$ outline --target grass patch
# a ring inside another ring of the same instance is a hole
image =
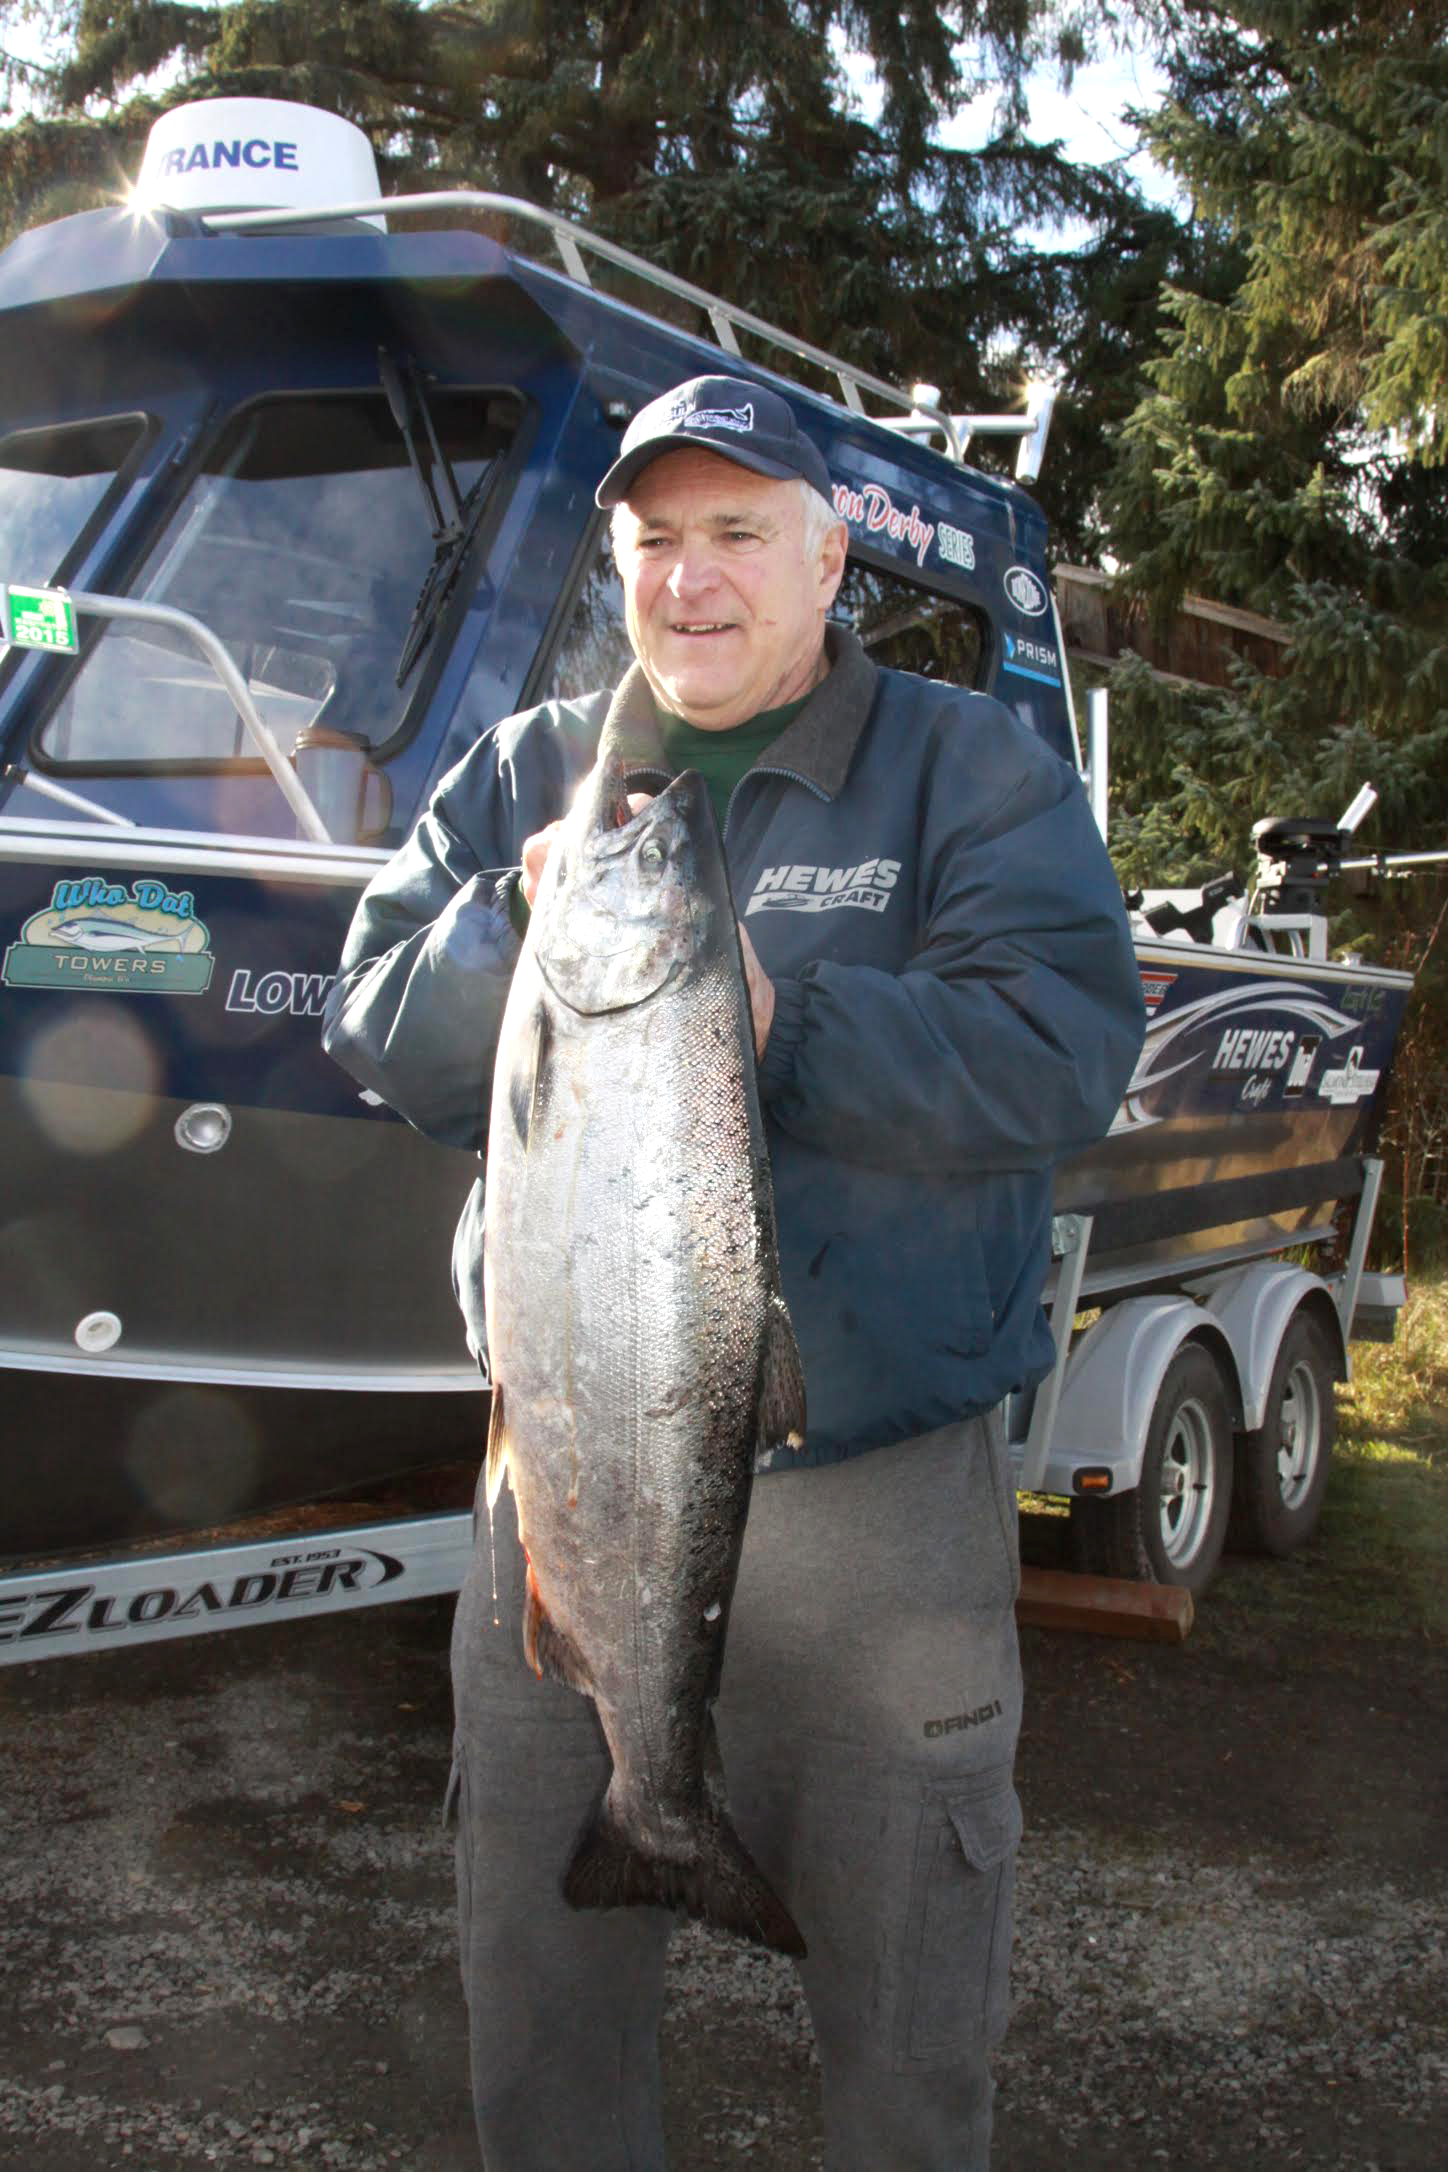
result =
[[[1355,1345],[1353,1383],[1338,1393],[1338,1438],[1320,1526],[1310,1545],[1286,1562],[1228,1559],[1198,1615],[1198,1632],[1209,1642],[1237,1643],[1242,1636],[1299,1628],[1322,1634],[1400,1636],[1448,1645],[1448,1275],[1412,1288],[1393,1346]]]

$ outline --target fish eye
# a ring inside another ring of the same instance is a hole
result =
[[[665,848],[660,840],[655,837],[649,837],[639,846],[639,858],[646,866],[659,867],[663,865],[667,856]]]

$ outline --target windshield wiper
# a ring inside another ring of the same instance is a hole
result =
[[[450,462],[442,449],[417,365],[409,356],[400,364],[384,349],[378,349],[378,374],[425,499],[434,547],[434,558],[422,584],[398,661],[394,683],[402,687],[436,628],[460,573],[481,514],[489,471],[487,466],[465,498],[460,496]]]

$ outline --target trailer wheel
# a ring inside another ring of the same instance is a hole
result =
[[[1234,1550],[1285,1557],[1306,1541],[1317,1524],[1329,1469],[1336,1421],[1334,1390],[1338,1370],[1325,1331],[1309,1312],[1298,1312],[1283,1337],[1270,1384],[1263,1427],[1237,1436],[1233,1501],[1228,1540]]]
[[[1073,1500],[1071,1514],[1073,1551],[1077,1567],[1089,1573],[1162,1583],[1200,1594],[1212,1579],[1223,1549],[1230,1511],[1233,1465],[1233,1420],[1218,1364],[1201,1344],[1187,1343],[1167,1367],[1152,1413],[1139,1484],[1135,1489],[1103,1500]]]

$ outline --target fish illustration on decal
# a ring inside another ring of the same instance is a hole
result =
[[[169,946],[175,949],[181,939],[175,932],[154,933],[118,918],[94,915],[71,919],[58,924],[53,930],[55,941],[95,953],[147,952]]]

